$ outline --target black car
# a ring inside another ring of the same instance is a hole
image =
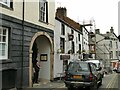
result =
[[[66,71],[65,80],[64,82],[66,86],[69,90],[75,87],[77,88],[78,87],[83,87],[92,88],[96,88],[97,90],[98,85],[102,84],[102,77],[100,73],[96,70],[96,65],[94,63],[81,61],[73,61],[75,62],[70,62],[68,66]]]

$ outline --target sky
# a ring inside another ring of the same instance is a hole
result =
[[[100,32],[104,34],[108,31],[110,31],[110,28],[113,27],[114,29],[115,34],[118,36],[118,3],[120,0],[55,0],[56,2],[56,8],[59,7],[66,7],[67,11],[67,17],[68,17],[74,20],[75,21],[80,23],[83,24],[83,20],[85,22],[90,22],[90,20],[94,21],[95,25],[96,30],[97,29],[100,29]]]

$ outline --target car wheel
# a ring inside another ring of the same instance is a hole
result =
[[[102,78],[104,78],[104,74],[102,74]]]
[[[67,90],[73,90],[73,86],[66,87],[69,89]]]
[[[94,87],[90,87],[85,90],[98,90],[98,89],[97,85],[94,85]]]
[[[99,84],[100,87],[102,84],[102,77]]]
[[[93,86],[87,87],[87,89],[85,90],[98,90],[98,86],[97,82],[93,84],[95,85]]]

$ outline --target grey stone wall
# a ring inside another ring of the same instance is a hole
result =
[[[9,58],[6,60],[1,60],[0,63],[2,65],[2,69],[5,68],[13,68],[17,69],[17,75],[16,82],[15,86],[19,88],[21,85],[21,80],[23,80],[22,85],[23,83],[23,87],[27,87],[28,86],[29,72],[28,67],[29,69],[29,49],[31,40],[34,34],[40,31],[42,31],[47,32],[51,37],[53,41],[53,39],[54,35],[53,30],[48,29],[43,27],[32,24],[33,23],[24,22],[24,34],[23,36],[25,37],[22,37],[22,21],[12,17],[6,15],[0,14],[0,26],[6,27],[9,28],[9,53],[8,51],[9,55]],[[23,45],[23,68],[22,65],[22,47]],[[24,44],[22,45],[22,38],[24,38],[23,42]],[[21,77],[23,74],[23,79],[21,79]]]

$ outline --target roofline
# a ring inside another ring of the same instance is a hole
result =
[[[77,29],[71,26],[66,22],[60,18],[59,17],[55,17],[55,19],[61,22],[62,22],[73,29],[81,34],[83,34],[81,30],[79,29]]]

